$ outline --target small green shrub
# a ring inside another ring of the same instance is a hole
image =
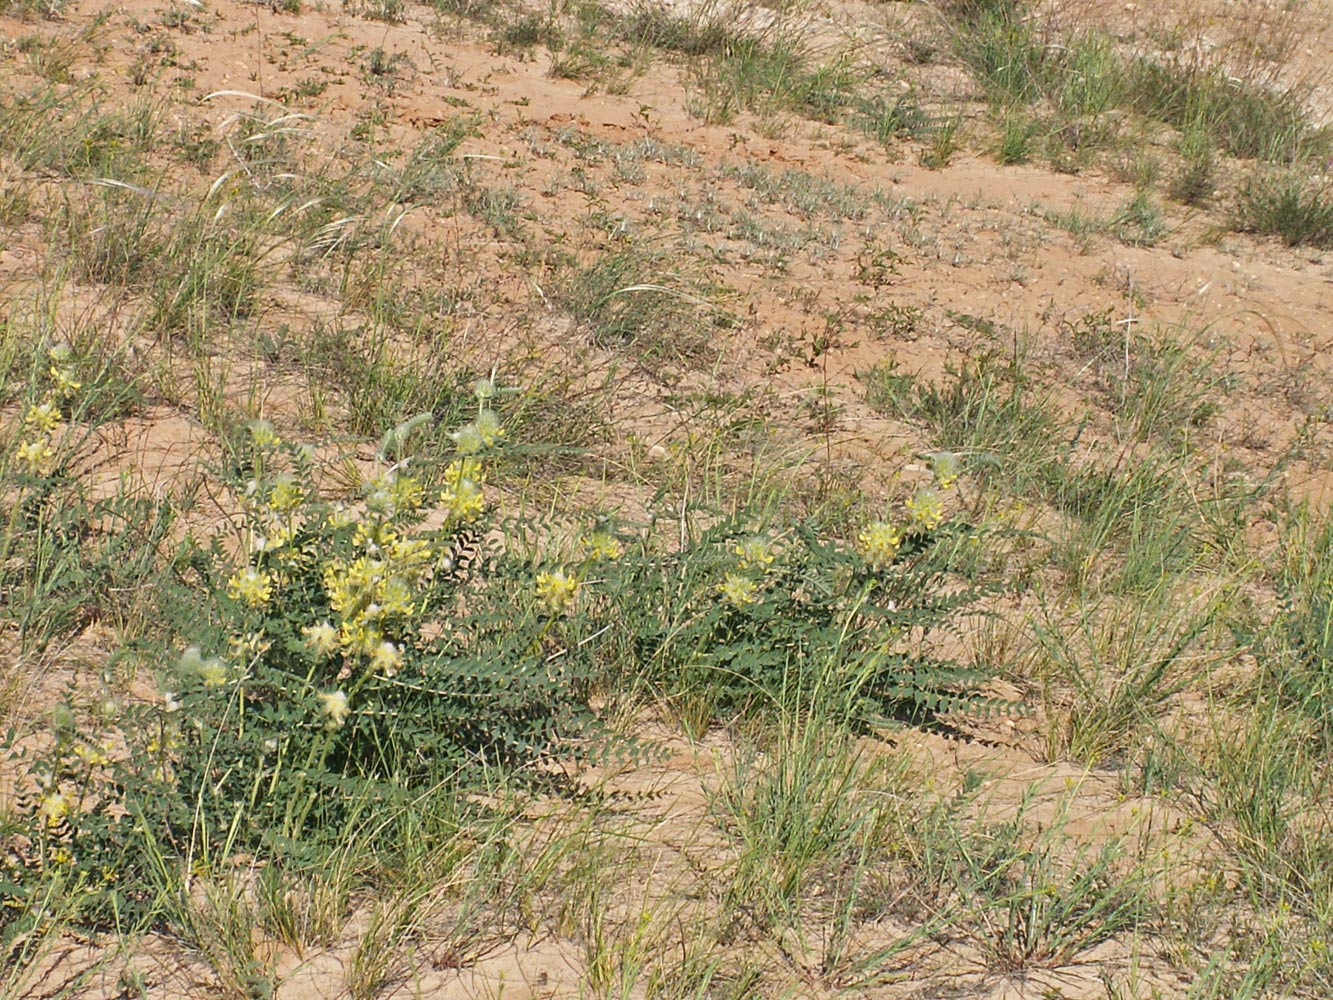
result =
[[[1186,205],[1197,206],[1207,203],[1213,193],[1215,184],[1214,175],[1216,166],[1214,141],[1205,126],[1198,125],[1187,128],[1181,135],[1178,148],[1182,161],[1168,188],[1169,196]]]
[[[675,553],[619,567],[615,626],[629,631],[650,688],[699,721],[797,700],[805,704],[818,689],[825,704],[868,725],[892,717],[921,719],[954,712],[986,711],[1002,707],[983,693],[988,671],[939,654],[935,641],[991,590],[963,577],[961,554],[982,544],[978,530],[960,520],[946,520],[944,493],[923,488],[907,501],[904,522],[876,521],[864,526],[853,545],[822,537],[813,524],[798,524],[783,532],[755,533],[738,520],[728,518],[700,533]],[[959,469],[956,457],[948,456],[938,467],[941,487],[951,487]]]
[[[1019,361],[1006,361],[991,353],[984,353],[963,365],[946,367],[945,378],[940,384],[921,383],[896,370],[896,366],[881,365],[862,376],[869,404],[889,415],[927,425],[932,446],[958,453],[970,471],[983,474],[1007,489],[1021,493],[1038,490],[1048,483],[1063,454],[1063,438],[1067,435],[1061,418],[1048,398],[1033,391]]]
[[[1067,812],[1033,838],[1024,828],[1022,812],[1015,820],[953,830],[953,839],[940,861],[948,872],[948,881],[962,902],[962,923],[993,969],[1010,973],[1037,967],[1066,965],[1078,954],[1125,931],[1143,926],[1155,913],[1150,881],[1142,867],[1126,864],[1124,843],[1114,837],[1097,850],[1084,846],[1071,850],[1065,828],[1068,822]]]
[[[1205,128],[1217,146],[1238,157],[1284,160],[1309,154],[1320,139],[1311,129],[1299,96],[1259,83],[1234,80],[1218,67],[1185,65],[1138,57],[1125,68],[1124,83],[1128,105],[1143,114],[1180,129]]]
[[[1326,179],[1316,179],[1299,169],[1290,168],[1255,172],[1243,182],[1238,193],[1237,227],[1242,231],[1278,236],[1289,246],[1307,245],[1324,249],[1333,248],[1333,184]]]
[[[996,10],[979,10],[967,18],[955,35],[955,46],[963,60],[981,83],[989,100],[995,105],[1014,106],[1030,104],[1044,93],[1048,73],[1044,46],[1029,25],[1012,16],[1015,4],[984,4]]]
[[[1129,246],[1153,246],[1161,240],[1167,228],[1160,210],[1146,191],[1138,191],[1121,208],[1112,219],[1110,224],[1117,238]]]
[[[1004,22],[1012,22],[1018,20],[1024,12],[1025,0],[943,0],[938,5],[941,13],[950,21],[965,26],[974,25],[983,21]]]
[[[454,435],[458,452],[434,488],[406,467],[403,439],[431,418],[426,414],[385,436],[379,473],[364,485],[362,501],[349,507],[320,496],[307,449],[282,443],[266,422],[251,423],[234,485],[245,509],[239,568],[220,539],[177,560],[176,579],[194,599],[171,624],[191,642],[182,654],[158,659],[159,698],[124,706],[86,728],[67,711],[52,748],[31,766],[31,850],[116,908],[142,904],[159,853],[211,870],[238,850],[299,857],[315,850],[370,801],[392,806],[441,781],[463,782],[473,770],[501,765],[520,771],[557,752],[578,757],[591,747],[586,660],[561,651],[574,650],[580,568],[543,568],[518,546],[502,547],[487,532],[504,527],[487,513],[482,455],[503,433],[495,413],[485,406]]]
[[[674,15],[661,6],[653,4],[639,4],[619,23],[618,33],[621,38],[634,44],[648,46],[688,56],[720,55],[735,38],[731,26],[720,16],[703,16],[691,18]]]
[[[1113,39],[1103,34],[1088,30],[1069,40],[1059,61],[1049,68],[1054,103],[1062,114],[1083,124],[1084,128],[1095,128],[1099,118],[1122,102],[1121,81],[1122,66]]]
[[[1171,699],[1214,666],[1204,639],[1220,612],[1220,601],[1193,604],[1168,580],[1158,590],[1124,600],[1097,599],[1078,609],[1076,620],[1061,620],[1049,606],[1033,625],[1044,663],[1048,753],[1052,759],[1071,760],[1090,768],[1110,761],[1121,763],[1136,749],[1151,742],[1151,734]]]
[[[1005,116],[998,154],[999,162],[1006,165],[1016,165],[1028,162],[1032,155],[1032,143],[1037,131],[1036,124],[1026,115],[1019,113],[1012,113]]]
[[[564,46],[563,32],[550,15],[525,13],[503,23],[495,29],[494,36],[497,52],[501,54],[521,54],[540,45],[556,52]]]
[[[857,100],[852,122],[859,129],[887,147],[892,147],[896,140],[906,137],[918,137],[926,133],[930,126],[930,116],[911,95],[899,95],[890,100],[884,94],[869,98]]]
[[[955,115],[947,120],[937,123],[930,135],[930,141],[918,157],[920,164],[928,169],[937,170],[947,167],[963,144],[961,133],[962,115]]]

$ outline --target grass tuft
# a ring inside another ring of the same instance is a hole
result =
[[[1237,226],[1243,231],[1280,237],[1287,246],[1309,246],[1325,249],[1333,248],[1333,184],[1297,168],[1256,171],[1242,183],[1238,194]]]

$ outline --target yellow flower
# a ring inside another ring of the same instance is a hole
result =
[[[444,472],[444,487],[441,492],[440,501],[451,520],[464,523],[472,521],[482,512],[484,505],[482,486],[483,478],[481,464],[477,459],[465,458],[451,462]]]
[[[481,488],[472,480],[462,480],[457,485],[442,492],[441,499],[451,518],[457,521],[468,522],[476,519],[484,508],[484,498]]]
[[[946,490],[951,489],[958,480],[961,470],[961,461],[956,453],[944,451],[930,454],[931,466],[940,488]]]
[[[355,620],[364,613],[373,600],[382,577],[385,565],[382,561],[368,556],[361,556],[349,565],[340,559],[335,560],[326,567],[324,574],[325,590],[333,609],[346,621]]]
[[[24,417],[24,424],[45,435],[53,433],[59,426],[62,420],[59,410],[53,403],[48,402],[38,405],[31,405]]]
[[[743,574],[733,572],[727,574],[722,582],[717,586],[717,590],[728,603],[735,607],[740,607],[755,603],[758,586],[755,580]]]
[[[48,371],[55,382],[56,390],[62,398],[69,399],[82,388],[82,383],[74,378],[75,372],[74,367],[67,365],[53,365]]]
[[[732,550],[738,558],[738,567],[742,570],[756,569],[762,572],[766,572],[768,568],[775,560],[776,554],[772,544],[768,539],[761,536],[753,536],[735,543]]]
[[[912,517],[913,522],[928,531],[933,531],[943,523],[944,517],[944,510],[942,498],[936,491],[929,489],[918,489],[912,498],[907,501],[906,506]]]
[[[387,641],[382,641],[375,650],[371,658],[371,668],[389,678],[395,676],[403,661],[402,653],[394,643]]]
[[[367,509],[376,514],[386,517],[392,517],[400,513],[413,511],[420,507],[424,499],[424,489],[419,480],[411,476],[390,473],[376,477],[367,483],[365,487]]]
[[[539,573],[536,578],[536,592],[540,605],[552,615],[559,614],[572,605],[576,597],[579,586],[578,579],[568,576],[562,569],[547,573]]]
[[[614,561],[622,556],[622,548],[618,539],[608,531],[603,530],[594,532],[583,540],[590,560],[596,561],[605,560]]]
[[[874,570],[882,570],[891,564],[896,556],[902,540],[902,533],[894,526],[882,521],[876,521],[863,530],[858,539],[862,553]]]
[[[478,401],[483,404],[494,398],[497,394],[498,390],[496,384],[492,379],[483,377],[476,380],[473,385],[473,392]]]
[[[266,526],[264,534],[256,533],[251,538],[250,546],[252,553],[278,552],[288,546],[294,539],[296,535],[296,525],[288,523],[279,523],[275,520]]]
[[[377,588],[375,604],[379,606],[380,616],[403,618],[412,616],[416,610],[412,590],[401,577],[394,576],[381,581]]]
[[[504,430],[496,413],[489,409],[482,409],[478,414],[474,424],[477,433],[485,447],[490,447],[497,443],[504,435]]]
[[[243,601],[254,609],[267,605],[272,595],[272,579],[268,573],[251,568],[236,573],[228,580],[227,593],[233,599]]]
[[[354,544],[365,547],[374,552],[392,543],[398,538],[398,534],[388,523],[381,521],[373,521],[369,523],[362,522],[357,524],[353,537]]]
[[[90,767],[96,767],[105,766],[110,762],[103,749],[81,743],[75,748],[74,753],[82,762]]]
[[[394,540],[386,548],[386,554],[391,565],[410,583],[417,582],[435,555],[427,542],[416,539]]]
[[[339,631],[339,641],[344,650],[353,653],[372,657],[384,640],[381,632],[374,622],[359,616],[356,620],[344,622]]]
[[[272,641],[265,638],[265,634],[261,631],[252,631],[242,635],[229,637],[227,641],[231,658],[236,662],[247,663],[257,662],[272,646]]]
[[[337,632],[329,622],[325,621],[314,625],[308,626],[302,629],[302,635],[306,645],[319,659],[330,657],[338,648],[339,641]]]
[[[349,527],[357,523],[355,514],[340,504],[335,504],[326,515],[326,522],[330,528],[336,531]]]
[[[26,466],[30,474],[36,475],[43,471],[49,464],[54,455],[47,438],[43,437],[20,445],[17,451],[17,459]]]
[[[450,435],[454,442],[457,452],[461,455],[473,455],[483,450],[487,445],[487,441],[475,423],[469,423],[462,426]]]
[[[53,828],[58,826],[73,811],[73,804],[68,797],[58,789],[51,789],[39,799],[37,811],[38,815],[44,819],[48,827]]]
[[[397,512],[406,512],[418,509],[424,500],[424,490],[419,480],[413,476],[395,474],[390,479],[389,489]]]
[[[348,697],[344,691],[339,690],[334,692],[321,693],[317,695],[325,721],[325,728],[331,731],[339,728],[344,724],[350,713]]]
[[[254,420],[248,425],[248,429],[252,444],[258,449],[269,449],[277,447],[281,442],[270,421],[264,420]]]
[[[297,481],[289,474],[282,474],[277,479],[269,494],[269,506],[271,510],[281,513],[289,512],[299,507],[305,499],[305,492]]]
[[[199,672],[205,687],[221,687],[227,682],[227,671],[221,660],[216,657],[209,657],[202,665]]]
[[[472,457],[464,457],[453,461],[446,468],[444,474],[444,482],[448,484],[467,479],[481,484],[484,480],[483,466],[480,459]]]

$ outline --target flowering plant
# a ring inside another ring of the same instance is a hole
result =
[[[967,581],[962,558],[981,542],[971,525],[949,518],[946,495],[958,481],[954,456],[941,455],[934,465],[937,489],[919,488],[893,516],[868,522],[848,539],[830,537],[814,524],[770,525],[762,532],[740,519],[723,519],[672,554],[656,553],[623,566],[608,627],[625,629],[632,634],[655,687],[697,721],[794,696],[808,697],[814,688],[843,699],[843,707],[866,723],[889,716],[916,717],[1000,707],[981,690],[989,672],[939,654],[938,633],[951,627],[962,610],[973,609],[986,590]]]
[[[334,499],[321,494],[312,450],[286,442],[266,420],[249,424],[233,489],[240,507],[235,543],[219,537],[178,566],[194,611],[177,626],[189,639],[159,661],[158,697],[119,708],[109,726],[65,730],[53,748],[30,765],[30,843],[44,865],[60,865],[83,880],[107,878],[119,883],[117,907],[124,907],[136,864],[153,855],[151,847],[127,854],[127,846],[150,835],[201,871],[240,851],[306,852],[342,831],[359,810],[409,800],[425,786],[467,782],[469,771],[501,765],[540,779],[539,762],[558,752],[575,756],[595,748],[584,660],[556,654],[579,628],[580,567],[537,569],[521,545],[509,545],[486,488],[487,463],[504,436],[501,421],[479,389],[477,417],[453,434],[457,453],[434,476],[405,455],[408,424],[386,435],[359,495]],[[616,538],[601,534],[588,544],[600,559],[619,554]],[[105,736],[117,752],[100,751]]]

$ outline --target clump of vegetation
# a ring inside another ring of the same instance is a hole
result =
[[[906,503],[906,520],[870,522],[850,544],[803,526],[745,533],[737,522],[712,526],[673,551],[605,525],[564,543],[543,520],[501,516],[487,495],[488,460],[505,439],[493,381],[480,379],[473,418],[452,432],[453,455],[439,470],[413,461],[411,444],[436,418],[426,412],[387,432],[356,498],[334,499],[320,489],[313,449],[287,442],[263,419],[248,423],[221,480],[239,507],[239,529],[181,549],[158,606],[176,642],[147,656],[157,695],[123,702],[108,698],[91,717],[76,704],[59,709],[53,741],[27,763],[19,866],[6,869],[11,931],[32,915],[54,876],[78,895],[82,920],[150,919],[186,878],[222,874],[240,852],[285,864],[314,864],[372,809],[414,824],[420,788],[470,788],[492,770],[544,785],[554,780],[544,765],[612,751],[590,701],[596,691],[646,686],[683,705],[699,721],[820,696],[841,718],[869,725],[893,716],[920,718],[998,707],[980,688],[990,673],[937,655],[928,643],[987,591],[958,577],[951,553],[981,541],[973,527],[950,518],[945,495],[960,473],[956,461],[938,464],[940,490],[920,489]],[[17,550],[43,504],[67,484],[54,477],[69,404],[81,387],[67,352],[54,352],[47,399],[25,407],[10,483],[6,550]],[[28,607],[44,607],[51,595],[32,594]]]
[[[1142,122],[1163,124],[1179,131],[1180,166],[1170,185],[1171,196],[1188,205],[1204,204],[1214,192],[1216,152],[1279,164],[1317,164],[1330,153],[1328,131],[1313,127],[1302,93],[1266,77],[1237,78],[1219,61],[1204,60],[1194,53],[1137,52],[1126,49],[1104,33],[1091,30],[1065,36],[1022,1],[970,0],[941,4],[942,13],[953,26],[956,50],[981,84],[989,101],[1005,115],[999,151],[1001,163],[1021,162],[1028,157],[1026,116],[1036,116],[1054,142],[1051,154],[1057,169],[1077,170],[1093,149],[1120,142],[1134,133],[1126,111]],[[1283,210],[1257,206],[1242,215],[1244,225],[1257,231],[1282,233],[1289,241],[1319,243],[1316,233],[1297,234],[1293,224],[1261,220]],[[1241,192],[1242,203],[1288,199],[1316,202],[1323,195],[1277,183],[1282,192],[1266,199],[1252,182]]]
[[[866,725],[894,718],[920,719],[958,712],[988,712],[1007,706],[983,693],[991,670],[940,655],[933,644],[954,617],[972,608],[991,588],[967,581],[965,553],[983,543],[976,527],[950,516],[945,491],[922,488],[906,501],[902,519],[873,520],[861,529],[852,545],[836,544],[806,524],[781,533],[747,531],[744,522],[728,520],[709,528],[675,554],[620,571],[628,572],[616,610],[623,627],[630,629],[648,666],[647,682],[696,721],[784,702],[786,696],[821,689],[825,707],[837,704],[842,715]],[[955,458],[940,463],[940,484],[951,489],[959,471]]]
[[[1297,167],[1256,172],[1244,181],[1238,194],[1237,209],[1237,225],[1241,230],[1266,235],[1278,236],[1289,246],[1306,245],[1325,249],[1333,247],[1333,184],[1311,176]]]
[[[154,849],[212,867],[240,851],[313,852],[370,801],[393,805],[425,782],[467,782],[475,768],[528,766],[589,736],[587,662],[552,655],[568,638],[580,567],[544,569],[527,555],[487,539],[484,453],[504,436],[485,381],[475,418],[455,431],[456,454],[432,485],[409,465],[404,439],[432,417],[424,414],[388,433],[379,452],[380,469],[363,484],[361,500],[349,505],[322,497],[315,484],[309,449],[284,443],[265,420],[250,423],[232,485],[244,511],[239,561],[228,555],[221,538],[186,555],[175,590],[188,590],[175,627],[188,644],[181,654],[164,653],[156,669],[159,698],[117,707],[89,728],[64,723],[52,748],[31,768],[32,850],[47,864],[65,863],[65,877],[104,891],[120,910],[145,886]],[[26,422],[36,435],[21,448],[30,477],[50,461],[55,411],[46,403],[29,407]],[[40,475],[19,484],[25,496],[48,486]]]
[[[681,274],[677,265],[662,250],[629,243],[605,253],[570,275],[562,297],[574,319],[588,329],[592,341],[599,346],[629,349],[639,362],[655,366],[692,366],[705,363],[715,356],[712,330],[719,324],[727,324],[727,314],[709,302],[710,291],[697,277]]]

